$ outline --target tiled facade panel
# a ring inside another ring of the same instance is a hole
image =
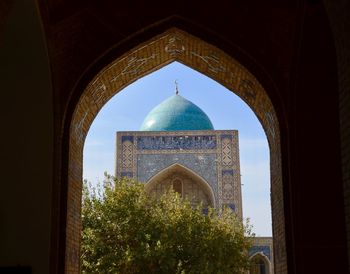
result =
[[[201,131],[198,130],[194,131],[162,131],[152,132],[148,131],[118,132],[117,137],[116,175],[120,177],[131,177],[140,181],[146,183],[162,171],[176,163],[188,169],[205,180],[212,190],[214,194],[217,206],[227,205],[240,216],[242,216],[241,195],[238,140],[238,132],[235,130],[207,130]]]
[[[142,182],[146,182],[159,172],[173,164],[178,163],[191,170],[200,176],[205,179],[212,188],[217,199],[218,182],[217,181],[216,161],[217,157],[216,154],[195,154],[142,154],[138,155],[137,160],[137,176],[138,180]]]

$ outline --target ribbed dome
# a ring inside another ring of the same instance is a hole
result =
[[[197,106],[191,102],[179,95],[174,95],[161,103],[149,112],[144,121],[140,129],[142,131],[167,131],[190,130],[214,130],[213,126],[210,120],[206,114]]]

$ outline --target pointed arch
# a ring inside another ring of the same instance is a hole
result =
[[[253,254],[252,254],[249,259],[252,264],[254,260],[260,260],[264,263],[265,273],[260,271],[256,273],[252,272],[250,268],[249,274],[270,274],[271,272],[271,263],[268,257],[262,252],[257,252]],[[251,267],[254,267],[253,263]]]
[[[192,179],[194,183],[198,185],[202,191],[206,194],[209,200],[209,206],[216,207],[216,201],[214,193],[212,188],[206,180],[196,173],[190,169],[180,164],[176,163],[165,168],[153,176],[146,182],[145,187],[146,191],[150,191],[156,187],[156,185],[161,183],[174,174],[181,174],[188,177]],[[174,175],[174,179],[181,177]]]
[[[260,121],[267,137],[270,150],[271,194],[272,222],[274,234],[275,266],[276,273],[286,273],[287,263],[283,188],[282,179],[282,170],[280,130],[276,111],[266,91],[257,78],[231,56],[214,46],[178,28],[171,28],[166,31],[139,45],[107,64],[100,64],[102,68],[97,74],[92,76],[87,71],[81,82],[86,82],[85,76],[89,79],[88,84],[84,86],[78,101],[74,105],[72,116],[66,117],[66,125],[69,125],[66,140],[69,147],[67,154],[68,159],[67,176],[67,185],[63,186],[66,203],[63,210],[67,213],[63,224],[65,244],[64,248],[66,273],[79,273],[80,269],[79,259],[80,247],[81,222],[82,168],[84,142],[88,131],[96,115],[108,100],[128,85],[142,77],[172,62],[177,61],[213,79],[233,92],[249,105]],[[81,88],[84,84],[78,83],[77,87]]]

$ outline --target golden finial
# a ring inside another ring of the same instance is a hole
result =
[[[180,94],[179,93],[178,87],[178,83],[176,79],[175,81],[176,91],[176,95]]]

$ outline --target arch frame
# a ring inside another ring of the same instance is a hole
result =
[[[272,266],[271,261],[269,259],[264,253],[260,251],[261,252],[257,252],[253,254],[249,257],[249,260],[253,260],[256,257],[261,257],[267,267],[267,274],[273,273],[271,272]]]
[[[68,132],[63,130],[68,137],[62,136],[68,147],[67,163],[67,175],[62,170],[62,175],[67,177],[67,185],[62,194],[67,205],[62,205],[65,216],[61,217],[64,221],[64,231],[60,232],[64,240],[64,262],[65,273],[79,273],[80,269],[79,259],[81,223],[82,157],[85,137],[96,115],[106,102],[126,86],[148,74],[172,62],[177,61],[206,75],[232,91],[250,106],[263,126],[267,137],[270,149],[271,195],[272,216],[275,254],[275,273],[287,273],[286,232],[284,193],[282,181],[282,169],[281,142],[279,118],[267,92],[257,78],[231,56],[220,49],[178,28],[172,27],[148,40],[142,42],[137,46],[121,55],[111,62],[103,65],[100,71],[95,75],[91,75],[91,71],[87,71],[86,76],[89,80],[76,102],[71,98],[74,110],[72,114],[66,113],[64,118],[68,124]]]
[[[157,183],[158,178],[166,176],[167,173],[182,172],[190,177],[195,179],[206,192],[209,196],[212,208],[217,206],[217,202],[213,191],[212,188],[206,180],[196,173],[190,169],[180,164],[176,163],[167,167],[160,171],[149,179],[145,184],[145,190],[148,191],[154,187],[158,182]]]

